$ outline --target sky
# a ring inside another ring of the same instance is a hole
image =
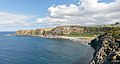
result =
[[[0,0],[0,31],[12,31],[21,30],[30,29],[45,28],[54,27],[64,25],[78,25],[83,26],[96,25],[107,24],[111,24],[117,22],[119,22],[120,18],[120,10],[119,3],[120,5],[120,0]]]

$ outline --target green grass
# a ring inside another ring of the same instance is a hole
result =
[[[73,32],[71,33],[67,36],[76,37],[93,37],[95,35],[88,33],[81,33]]]

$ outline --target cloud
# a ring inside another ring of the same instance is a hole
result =
[[[15,27],[13,28],[18,27],[22,27],[31,25],[31,22],[27,21],[31,18],[33,18],[33,16],[22,15],[16,14],[5,12],[0,12],[0,28],[11,28]]]
[[[102,2],[99,2],[99,0],[80,0],[78,3],[80,4],[75,3],[77,4],[72,4],[68,5],[66,4],[54,6],[52,6],[48,8],[49,14],[47,17],[43,18],[37,18],[37,19],[36,23],[43,24],[47,26],[51,26],[64,25],[96,25],[105,24],[109,24],[117,22],[120,22],[119,19],[120,21],[120,10],[119,3],[120,5],[120,0],[115,0],[115,2],[106,3]]]

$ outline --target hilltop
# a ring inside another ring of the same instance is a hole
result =
[[[115,24],[111,24],[101,25],[95,26],[98,27],[120,27],[120,22],[116,22]]]

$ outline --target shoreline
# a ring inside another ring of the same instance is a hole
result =
[[[88,45],[91,41],[92,40],[97,37],[72,37],[66,36],[62,36],[59,38],[66,39],[79,43],[83,44]]]
[[[49,36],[37,35],[17,35],[13,34],[15,35],[12,34],[11,36],[27,36],[40,37],[45,38],[56,39],[60,39],[58,38],[63,39],[67,39],[73,41],[77,43],[81,43],[82,44],[88,45],[91,41],[92,40],[96,38],[95,36],[93,37],[86,37],[88,36],[82,37],[77,37],[65,36]]]

